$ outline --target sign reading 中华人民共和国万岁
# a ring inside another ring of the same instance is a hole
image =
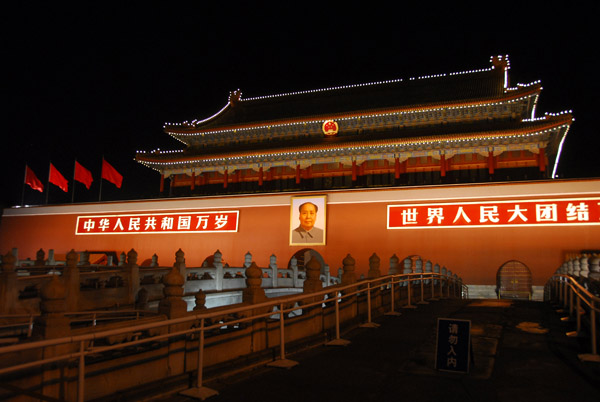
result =
[[[445,318],[438,318],[437,327],[436,354],[435,368],[438,370],[458,372],[468,372],[471,357],[470,338],[470,328],[471,324],[470,320],[464,320]]]
[[[77,216],[76,235],[117,234],[190,233],[238,232],[239,211],[194,211],[192,212],[164,213],[160,214],[132,214],[110,215]]]

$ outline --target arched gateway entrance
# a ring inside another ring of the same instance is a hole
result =
[[[326,269],[326,265],[324,259],[319,253],[312,249],[308,248],[303,249],[299,250],[294,254],[292,258],[296,258],[297,262],[297,266],[299,271],[305,271],[305,265],[313,258],[317,259],[321,265],[321,273],[324,274]],[[288,262],[288,268],[290,268],[291,258]]]
[[[511,260],[504,263],[497,271],[497,294],[499,299],[531,299],[532,295],[532,277],[529,268],[521,262],[516,260]]]

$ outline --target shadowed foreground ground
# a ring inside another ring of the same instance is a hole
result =
[[[379,328],[359,328],[343,336],[352,342],[346,347],[320,346],[287,357],[300,363],[291,369],[259,368],[229,377],[205,382],[206,386],[218,391],[219,395],[210,398],[211,401],[258,401],[262,402],[275,401],[379,401],[484,401],[488,402],[551,401],[600,401],[600,365],[596,363],[580,363],[577,357],[578,353],[589,352],[589,340],[565,337],[570,324],[562,321],[550,304],[538,302],[485,300],[450,300],[421,305],[416,309],[402,309],[400,317],[386,316],[378,320]],[[441,372],[434,369],[436,329],[437,317],[471,320],[474,364],[467,374]],[[189,397],[174,393],[152,397],[153,401],[192,401]]]

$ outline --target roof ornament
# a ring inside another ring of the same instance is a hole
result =
[[[241,95],[242,95],[241,91],[238,88],[237,90],[231,91],[229,97],[229,103],[232,105],[230,106],[235,106],[241,99]]]
[[[510,64],[509,60],[508,55],[502,56],[503,55],[499,55],[497,56],[492,56],[491,58],[491,62],[495,69],[496,68],[501,69],[501,71],[503,71],[510,68]]]

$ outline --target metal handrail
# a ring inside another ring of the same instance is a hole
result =
[[[204,338],[205,332],[221,327],[278,315],[280,323],[280,355],[279,362],[289,362],[285,357],[285,314],[298,309],[296,303],[300,304],[303,309],[327,303],[336,303],[336,339],[340,339],[340,321],[338,304],[344,300],[360,294],[366,294],[368,303],[367,321],[371,323],[371,293],[375,288],[389,287],[393,288],[402,283],[408,283],[408,304],[411,305],[411,283],[430,278],[432,285],[435,279],[439,284],[440,296],[444,298],[442,285],[446,284],[448,297],[450,297],[450,286],[455,293],[458,285],[462,291],[465,286],[459,278],[439,273],[412,273],[390,275],[358,281],[348,285],[334,285],[317,292],[278,297],[265,302],[193,314],[189,314],[183,317],[107,330],[84,334],[0,347],[0,355],[53,346],[69,344],[79,344],[78,351],[7,367],[0,368],[0,375],[11,373],[49,363],[65,360],[78,359],[79,363],[78,382],[78,401],[84,401],[85,356],[92,354],[185,335],[197,334],[199,338],[199,347],[197,379],[197,390],[203,390],[202,377]],[[94,341],[108,337],[185,323],[198,323],[196,327],[165,334],[153,335],[146,338],[133,340],[114,345],[102,346],[94,346]],[[212,323],[209,319],[228,317],[228,321]],[[394,305],[392,302],[391,307],[393,312]]]
[[[600,362],[600,357],[597,350],[597,331],[596,314],[600,312],[600,297],[595,296],[581,285],[574,277],[564,274],[555,274],[549,281],[551,287],[556,285],[553,293],[551,289],[551,296],[556,295],[560,303],[565,307],[569,307],[569,314],[572,316],[575,310],[576,322],[576,330],[575,335],[580,334],[582,324],[580,311],[582,304],[589,309],[590,319],[589,329],[590,333],[590,344],[591,354],[579,354],[581,360]]]

